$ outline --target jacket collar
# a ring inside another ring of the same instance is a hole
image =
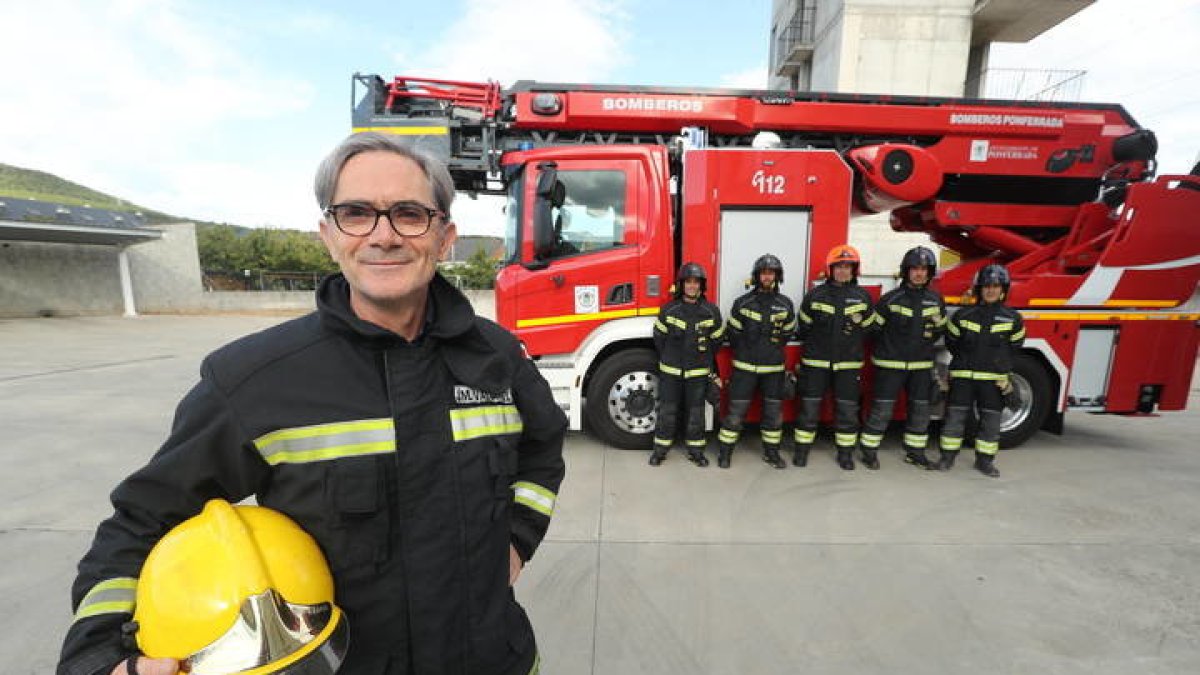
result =
[[[350,287],[343,274],[337,273],[324,278],[316,293],[317,308],[323,325],[334,332],[366,340],[384,346],[402,338],[390,330],[359,318],[354,312],[350,303]],[[430,337],[440,340],[452,340],[468,332],[473,326],[474,312],[467,298],[439,274],[435,275],[429,286],[429,296],[426,308],[425,322],[418,340]]]

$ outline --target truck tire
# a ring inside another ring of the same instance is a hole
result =
[[[656,409],[658,381],[656,352],[650,349],[639,348],[618,352],[601,363],[590,378],[584,411],[588,425],[593,434],[606,444],[623,449],[650,449],[657,418]]]
[[[1023,353],[1016,356],[1011,376],[1012,383],[1016,389],[1020,403],[1014,408],[1005,408],[1002,416],[1000,442],[1001,448],[1011,448],[1021,445],[1042,427],[1054,405],[1054,393],[1051,379],[1045,368],[1039,360],[1030,354]]]

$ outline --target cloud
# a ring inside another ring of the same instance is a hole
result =
[[[763,62],[753,67],[739,72],[727,74],[720,77],[718,86],[724,88],[747,89],[766,89],[768,85],[768,68]]]

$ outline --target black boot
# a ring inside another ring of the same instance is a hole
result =
[[[732,445],[722,443],[719,445],[718,454],[718,466],[721,468],[729,468],[731,463],[731,457],[733,449]]]
[[[977,452],[975,458],[974,468],[986,476],[994,478],[999,477],[1000,473],[994,465],[994,456],[992,455]]]
[[[851,449],[845,449],[839,448],[837,451],[836,459],[838,466],[844,470],[854,470],[855,466]]]
[[[777,469],[784,469],[786,464],[779,455],[779,450],[777,446],[764,446],[762,455],[763,461]]]
[[[706,467],[710,464],[702,450],[690,450],[687,455],[687,459],[699,467]]]
[[[802,445],[797,445],[795,448],[792,462],[795,467],[805,467],[807,463],[810,446],[807,443]]]
[[[930,468],[930,462],[926,457],[923,450],[908,448],[904,459],[905,463],[924,468]]]
[[[880,464],[878,460],[877,451],[874,449],[863,448],[861,452],[862,454],[862,462],[869,470],[877,470],[880,468]]]
[[[953,467],[958,451],[951,451],[941,450],[940,459],[935,464],[931,464],[930,468],[934,470],[947,471]]]
[[[652,453],[649,459],[649,465],[654,466],[658,466],[663,462],[667,455],[668,451],[667,449],[655,449]]]

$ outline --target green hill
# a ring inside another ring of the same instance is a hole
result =
[[[101,209],[133,213],[140,212],[148,223],[154,223],[187,220],[139,206],[122,199],[89,188],[45,172],[17,167],[0,163],[0,196],[6,196],[57,203],[75,206],[88,206]]]

